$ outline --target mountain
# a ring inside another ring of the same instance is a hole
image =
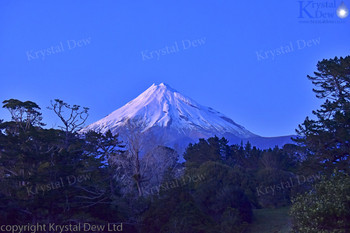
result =
[[[207,138],[216,135],[220,137],[224,136],[233,144],[250,141],[254,145],[263,149],[277,145],[281,146],[291,142],[290,136],[267,138],[269,137],[262,137],[251,132],[235,122],[231,119],[223,114],[209,107],[204,106],[185,96],[180,93],[166,84],[162,83],[158,85],[154,84],[136,98],[97,122],[89,125],[82,130],[84,132],[92,130],[104,133],[109,130],[113,133],[120,133],[121,137],[129,120],[142,124],[140,130],[143,134],[155,137],[157,142],[161,142],[161,144],[174,148],[182,153],[189,142],[195,142],[200,138]]]

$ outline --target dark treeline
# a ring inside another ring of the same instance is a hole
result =
[[[314,77],[308,76],[316,87],[314,91],[318,97],[326,101],[315,113],[314,121],[308,118],[299,126],[296,144],[288,144],[281,148],[277,147],[262,151],[250,144],[232,145],[224,138],[212,137],[188,146],[183,156],[186,161],[181,164],[176,161],[178,156],[173,149],[159,146],[141,154],[142,144],[151,143],[143,140],[136,124],[129,123],[134,136],[126,142],[121,141],[119,135],[113,135],[110,131],[103,134],[94,132],[78,133],[88,116],[88,109],[76,105],[72,106],[58,99],[51,102],[50,108],[62,122],[62,128],[46,129],[38,106],[35,102],[12,99],[3,101],[3,105],[12,115],[11,121],[0,121],[0,224],[65,224],[92,223],[96,224],[123,223],[123,232],[184,232],[188,233],[243,232],[253,221],[253,209],[290,206],[294,232],[348,232],[350,228],[350,189],[349,166],[350,138],[350,57],[325,60],[318,63]]]

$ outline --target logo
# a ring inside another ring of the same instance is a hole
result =
[[[306,1],[298,1],[299,10],[298,14],[298,18],[300,23],[345,23],[344,19],[348,17],[349,14],[349,10],[343,0],[340,4],[335,0],[331,1],[313,0]]]

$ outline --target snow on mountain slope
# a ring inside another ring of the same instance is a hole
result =
[[[128,119],[144,122],[143,133],[152,129],[157,129],[158,135],[163,129],[162,135],[166,130],[167,134],[167,138],[171,138],[174,142],[180,137],[186,137],[195,139],[202,137],[208,137],[216,135],[221,136],[225,134],[230,134],[243,139],[254,137],[258,137],[226,116],[211,108],[200,105],[191,99],[185,96],[163,83],[158,85],[154,84],[136,98],[110,114],[104,118],[86,127],[81,131],[85,132],[91,130],[103,133],[110,129],[113,133],[117,133],[119,129],[125,125]]]

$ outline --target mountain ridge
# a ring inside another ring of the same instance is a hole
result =
[[[182,94],[167,84],[163,83],[157,85],[154,83],[147,89],[133,100],[109,114],[105,117],[89,125],[82,130],[84,132],[92,130],[104,133],[110,130],[114,134],[122,132],[127,123],[131,120],[143,123],[142,124],[141,132],[145,133],[147,132],[162,138],[163,144],[172,147],[176,144],[183,148],[191,142],[195,142],[200,138],[208,138],[216,135],[220,137],[225,136],[229,139],[230,143],[236,144],[236,143],[249,141],[258,142],[255,146],[264,147],[260,142],[264,141],[266,144],[271,144],[274,139],[277,143],[279,137],[262,137],[251,132],[244,127],[238,124],[232,119],[210,107],[207,107]],[[276,145],[286,144],[278,142]]]

